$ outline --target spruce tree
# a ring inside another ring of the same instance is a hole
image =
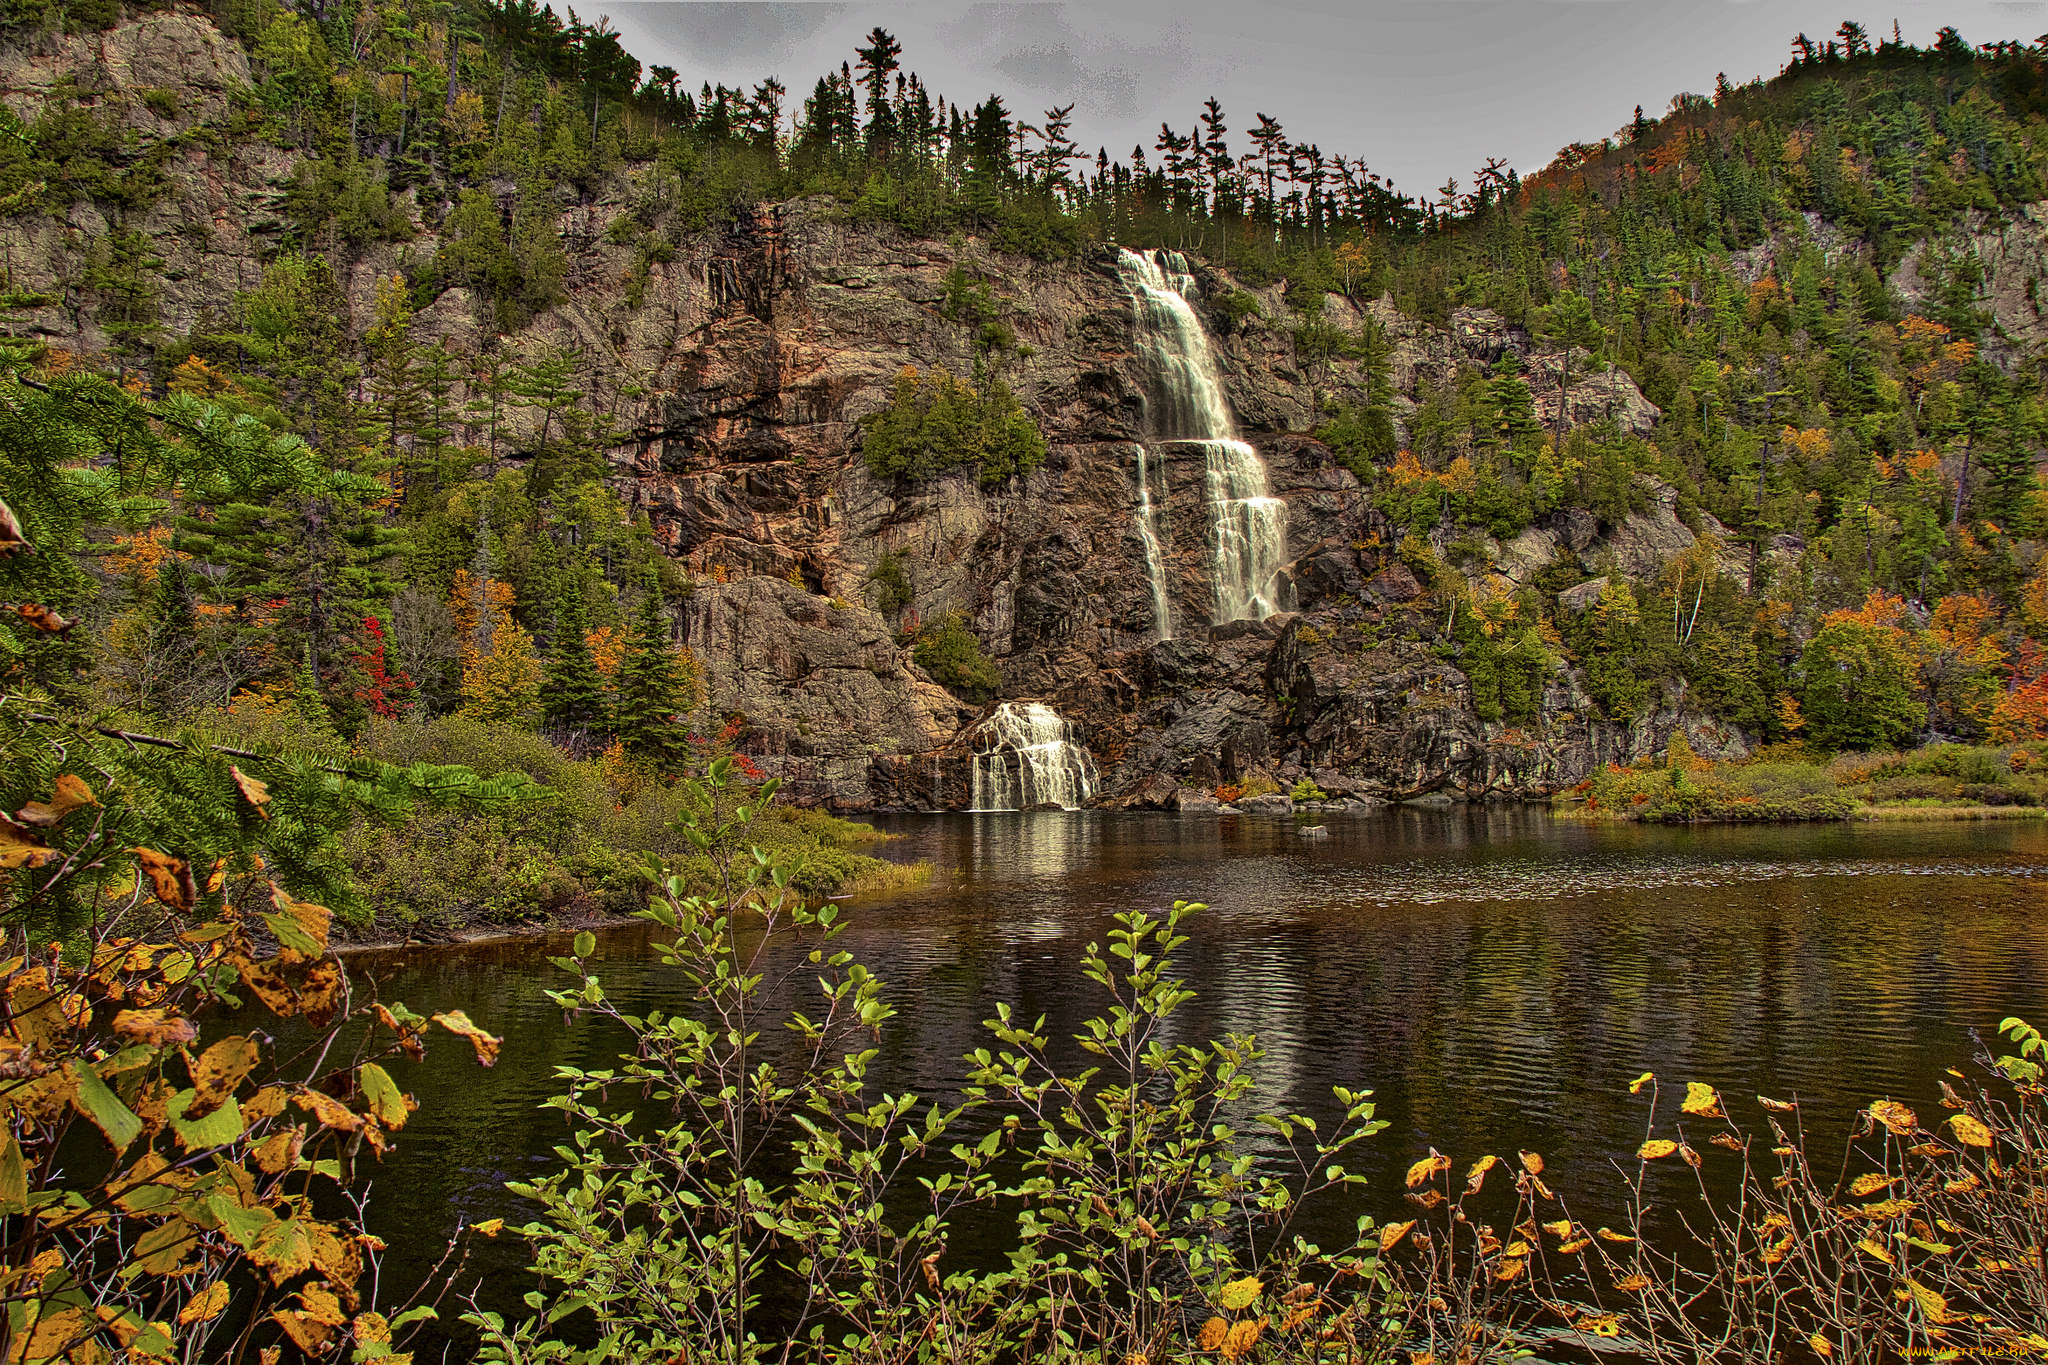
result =
[[[618,667],[612,729],[629,752],[670,770],[679,770],[688,754],[684,730],[677,717],[687,704],[679,662],[670,647],[669,634],[658,591],[650,586],[643,596],[625,654]]]
[[[603,683],[588,645],[588,616],[580,583],[571,571],[560,574],[553,648],[548,661],[542,704],[544,719],[549,726],[580,735],[602,732],[606,724],[606,704]]]

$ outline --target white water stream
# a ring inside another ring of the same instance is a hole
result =
[[[1074,741],[1071,726],[1043,702],[1003,702],[981,726],[973,742],[971,810],[979,812],[1014,811],[1049,803],[1071,810],[1080,808],[1094,792],[1098,775],[1092,757],[1084,747]]]
[[[1194,282],[1178,252],[1136,253],[1124,248],[1119,255],[1120,272],[1134,299],[1137,344],[1157,382],[1148,416],[1153,436],[1160,441],[1183,441],[1200,445],[1205,451],[1215,599],[1214,623],[1263,618],[1279,612],[1279,573],[1286,551],[1287,507],[1283,500],[1271,496],[1264,465],[1252,446],[1238,439],[1209,341],[1188,300]],[[1155,514],[1141,456],[1139,513],[1160,638],[1172,636],[1162,556],[1155,561],[1156,529],[1148,524]]]

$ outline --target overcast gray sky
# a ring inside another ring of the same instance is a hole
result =
[[[1896,20],[1907,40],[1925,46],[1941,25],[1955,25],[1970,43],[2034,39],[2048,29],[2048,0],[1911,0],[1879,5],[1847,0],[1169,0],[1100,4],[730,3],[689,0],[587,0],[586,21],[605,9],[642,65],[674,65],[692,90],[705,81],[749,88],[768,75],[780,76],[797,107],[819,74],[853,58],[855,43],[880,24],[903,44],[903,61],[934,93],[973,104],[992,92],[1032,122],[1048,107],[1075,103],[1075,141],[1126,160],[1135,142],[1151,152],[1162,119],[1185,133],[1210,93],[1221,99],[1236,151],[1256,111],[1278,118],[1291,138],[1366,161],[1408,194],[1424,193],[1498,155],[1528,174],[1573,140],[1596,140],[1627,123],[1636,104],[1656,116],[1679,91],[1709,93],[1722,70],[1736,83],[1777,72],[1799,30],[1821,40],[1848,18],[1885,37]]]

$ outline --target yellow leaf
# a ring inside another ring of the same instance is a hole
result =
[[[1587,1237],[1581,1237],[1560,1244],[1558,1250],[1561,1254],[1572,1255],[1579,1254],[1592,1243],[1592,1239]]]
[[[1411,1189],[1416,1188],[1440,1172],[1450,1169],[1450,1160],[1432,1150],[1431,1155],[1412,1164],[1405,1175],[1405,1185]]]
[[[1834,1353],[1832,1344],[1819,1333],[1815,1332],[1809,1335],[1809,1344],[1822,1359],[1831,1359]]]
[[[225,1282],[216,1280],[200,1293],[186,1302],[177,1315],[177,1323],[182,1326],[188,1326],[215,1318],[228,1307],[230,1299],[229,1287]]]
[[[1655,1081],[1654,1072],[1646,1071],[1631,1083],[1629,1089],[1631,1094],[1637,1094],[1647,1085]]]
[[[1600,1337],[1609,1338],[1617,1337],[1622,1329],[1619,1317],[1610,1313],[1583,1317],[1574,1325],[1579,1329]]]
[[[1909,1107],[1895,1101],[1881,1100],[1869,1106],[1868,1112],[1872,1118],[1884,1125],[1891,1134],[1909,1137],[1918,1128],[1917,1117]]]
[[[1865,1196],[1887,1187],[1895,1181],[1896,1177],[1880,1173],[1871,1173],[1856,1178],[1849,1187],[1850,1193],[1858,1197]]]
[[[1467,1181],[1467,1193],[1476,1193],[1481,1189],[1486,1174],[1499,1163],[1499,1158],[1488,1154],[1472,1165],[1468,1172]]]
[[[1229,1323],[1223,1318],[1217,1315],[1205,1322],[1198,1337],[1198,1345],[1201,1350],[1212,1351],[1221,1346],[1229,1330]]]
[[[1225,1360],[1234,1361],[1249,1353],[1258,1340],[1267,1322],[1262,1318],[1238,1322],[1229,1328],[1221,1347],[1221,1354]]]
[[[1596,1235],[1604,1240],[1617,1243],[1632,1243],[1636,1240],[1633,1236],[1616,1232],[1609,1228],[1603,1226],[1597,1230]]]
[[[1909,1277],[1905,1281],[1913,1301],[1930,1322],[1937,1324],[1946,1324],[1955,1320],[1949,1310],[1944,1296]]]
[[[255,809],[257,814],[265,820],[269,819],[268,812],[262,808],[272,799],[264,782],[247,776],[237,767],[231,765],[229,770],[232,781],[240,794]]]
[[[374,1343],[389,1343],[391,1339],[391,1328],[387,1319],[382,1315],[373,1311],[365,1311],[357,1316],[352,1327],[353,1336],[359,1345],[368,1345]]]
[[[1724,1117],[1717,1094],[1712,1086],[1698,1082],[1688,1082],[1687,1095],[1681,1106],[1683,1112],[1703,1117]]]
[[[1651,1283],[1648,1278],[1640,1274],[1633,1274],[1616,1282],[1615,1288],[1625,1292],[1638,1292],[1648,1289]]]
[[[1544,1158],[1536,1152],[1524,1150],[1518,1153],[1519,1158],[1525,1170],[1532,1176],[1541,1176],[1545,1168]]]
[[[261,1057],[260,1048],[253,1038],[238,1035],[223,1039],[208,1048],[191,1068],[196,1096],[184,1113],[188,1120],[199,1120],[217,1109],[258,1064]]]
[[[1542,1224],[1543,1230],[1548,1231],[1561,1238],[1569,1236],[1572,1230],[1572,1223],[1568,1218]]]
[[[0,816],[0,870],[10,870],[24,867],[35,868],[57,858],[60,851],[48,847],[28,828],[18,824],[4,816]]]
[[[17,818],[25,825],[40,828],[53,826],[74,810],[97,803],[93,793],[83,780],[71,774],[62,774],[55,781],[52,799],[49,803],[30,802],[17,812]]]
[[[1263,1291],[1263,1282],[1254,1276],[1226,1283],[1219,1293],[1219,1305],[1230,1312],[1240,1311],[1251,1305]]]
[[[1955,1137],[1960,1143],[1986,1149],[1992,1145],[1992,1132],[1983,1122],[1967,1114],[1952,1115],[1948,1121]]]
[[[1679,1144],[1673,1141],[1664,1139],[1651,1139],[1642,1144],[1637,1153],[1639,1159],[1646,1160],[1659,1159],[1670,1155],[1678,1151]]]
[[[490,1034],[473,1023],[462,1010],[433,1014],[432,1020],[451,1032],[466,1039],[472,1044],[480,1064],[487,1068],[495,1065],[503,1039]]]
[[[1874,1258],[1888,1265],[1895,1264],[1892,1254],[1880,1243],[1872,1239],[1866,1238],[1858,1243],[1858,1248]]]
[[[503,1228],[503,1218],[494,1218],[476,1223],[472,1225],[475,1231],[487,1237],[495,1238]]]
[[[116,1033],[133,1041],[160,1047],[178,1046],[192,1042],[198,1037],[198,1028],[191,1020],[180,1017],[163,1007],[143,1010],[123,1010],[116,1013],[112,1021],[112,1027]]]
[[[1379,1246],[1382,1253],[1389,1251],[1405,1237],[1416,1225],[1416,1219],[1389,1225],[1382,1229],[1379,1241]]]

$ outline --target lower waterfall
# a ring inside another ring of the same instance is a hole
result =
[[[1050,803],[1068,810],[1078,809],[1094,792],[1098,775],[1091,754],[1072,739],[1072,727],[1048,706],[1041,702],[1004,703],[980,726],[973,742],[971,810],[978,812],[1015,811]]]

